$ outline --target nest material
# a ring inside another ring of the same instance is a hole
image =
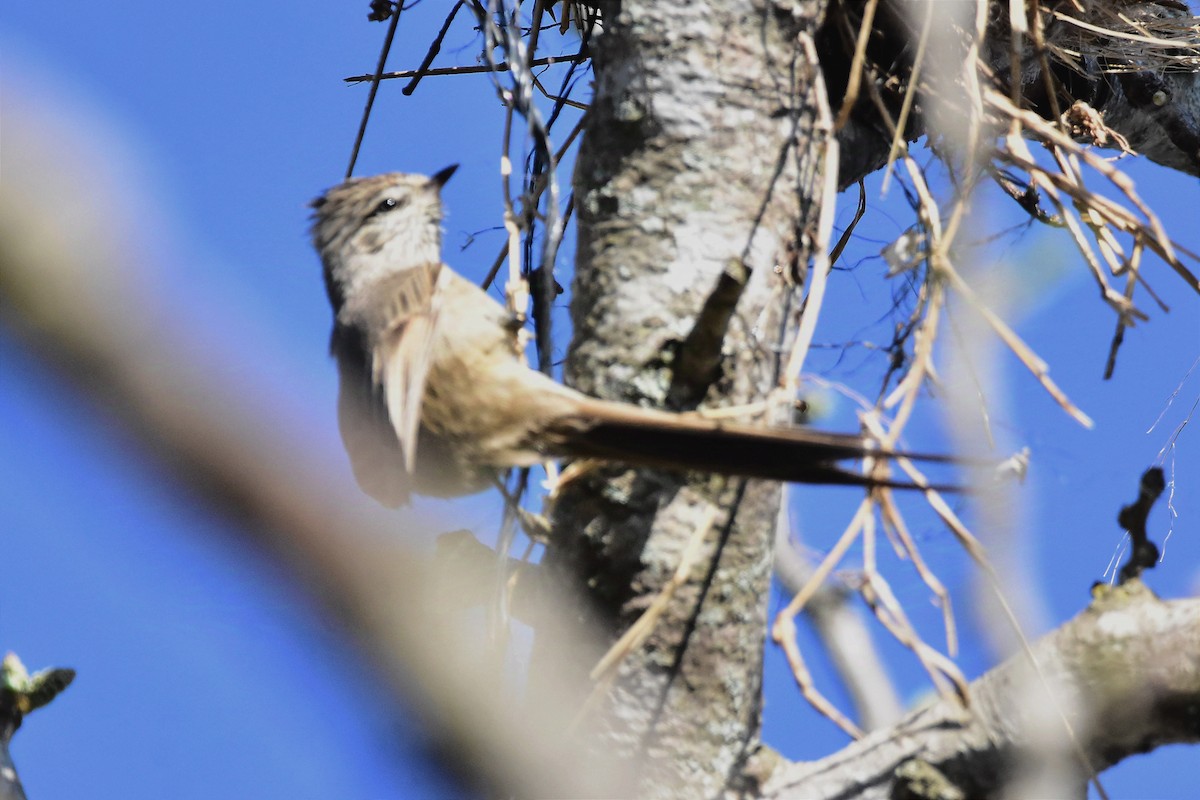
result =
[[[1047,48],[1054,59],[1084,73],[1087,64],[1094,63],[1106,72],[1146,71],[1200,73],[1200,17],[1193,16],[1184,3],[1167,0],[1156,3],[1130,2],[1126,0],[1075,0],[1057,6],[1040,8],[1047,36]]]

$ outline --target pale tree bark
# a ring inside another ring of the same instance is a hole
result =
[[[761,400],[778,379],[777,353],[787,338],[790,265],[809,261],[824,146],[816,127],[815,69],[800,37],[815,33],[821,5],[754,2],[675,4],[626,2],[604,9],[605,30],[595,49],[596,89],[576,176],[580,232],[573,306],[575,338],[567,368],[569,382],[591,395],[650,405],[689,409],[706,396],[717,405]],[[648,640],[626,658],[600,717],[598,754],[641,766],[637,794],[709,796],[740,785],[760,745],[761,674],[778,489],[772,485],[729,483],[657,473],[628,473],[580,483],[559,502],[554,543],[546,562],[562,572],[613,636],[633,622],[667,580],[709,503],[726,510],[706,539],[703,556]],[[687,364],[718,359],[719,353],[694,354],[693,325],[733,261],[752,272],[725,336],[719,374],[691,371]],[[581,671],[596,661],[589,652],[580,661]]]
[[[799,38],[814,29],[820,5],[740,1],[717,3],[622,2],[605,9],[605,30],[595,47],[596,88],[575,178],[580,232],[572,310],[576,334],[567,365],[568,381],[591,395],[651,406],[689,408],[706,397],[721,404],[759,401],[777,380],[777,354],[792,288],[785,279],[793,253],[806,263],[815,222],[813,198],[821,185],[822,136],[815,135],[814,67]],[[734,785],[758,750],[762,662],[778,485],[631,471],[592,478],[568,488],[557,507],[555,536],[546,563],[564,574],[605,629],[616,632],[632,622],[675,569],[681,550],[711,504],[722,510],[705,541],[703,557],[645,644],[626,658],[600,717],[598,756],[640,765],[635,793],[647,796],[711,796]],[[724,353],[702,353],[692,326],[730,265],[744,264],[751,274],[724,337]],[[717,370],[690,370],[683,365],[708,362]],[[595,662],[590,652],[581,667]]]

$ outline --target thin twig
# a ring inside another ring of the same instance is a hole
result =
[[[408,84],[401,89],[403,95],[409,96],[414,92],[421,79],[426,75],[433,60],[440,51],[442,44],[451,24],[465,0],[458,0],[445,19],[441,28],[429,47],[423,60]]]
[[[371,85],[355,140],[345,176],[346,180],[352,176],[376,95],[383,76],[383,71],[390,51],[401,14],[402,6],[398,3],[393,14],[377,64],[375,74],[364,78],[371,81]]]
[[[345,77],[344,82],[354,84],[368,81],[412,78],[418,75],[433,77],[438,76],[500,72],[510,71],[514,68],[510,62],[498,62],[493,65],[468,65],[434,68],[423,71],[419,69],[387,73],[382,73],[377,76],[368,74]],[[577,53],[568,55],[544,57],[532,60],[526,65],[530,67],[550,65],[560,63],[581,63],[591,57],[584,53]]]
[[[867,0],[856,39],[854,51],[850,67],[850,75],[842,105],[833,126],[833,131],[840,131],[846,124],[857,100],[863,74],[866,49],[870,38],[875,15],[879,0]]]

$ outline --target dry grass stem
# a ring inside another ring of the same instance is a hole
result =
[[[822,176],[823,182],[816,240],[812,245],[813,261],[809,274],[811,278],[803,312],[783,377],[784,387],[790,395],[794,393],[813,338],[822,307],[829,273],[832,268],[830,257],[830,244],[836,209],[837,183],[839,168],[839,146],[833,135],[833,117],[823,82],[818,79],[813,86],[816,115],[813,125],[814,135],[821,135],[826,143]],[[811,37],[803,35],[800,43],[814,64],[817,56]]]
[[[833,131],[839,131],[844,127],[857,100],[864,71],[864,64],[867,46],[870,36],[879,0],[867,0],[863,12],[863,17],[856,38],[854,51],[849,71],[849,80],[841,107],[833,126]]]
[[[817,689],[804,660],[797,642],[794,617],[790,616],[786,617],[781,614],[776,619],[773,629],[773,639],[782,647],[798,688],[804,698],[814,709],[827,718],[855,740],[864,737],[864,732],[847,717],[822,694]]]

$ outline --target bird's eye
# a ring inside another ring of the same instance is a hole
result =
[[[406,202],[405,198],[393,198],[389,197],[380,201],[378,205],[371,212],[370,216],[375,216],[402,207]]]

